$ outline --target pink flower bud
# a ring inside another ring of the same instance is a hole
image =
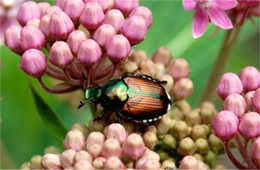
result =
[[[90,134],[87,139],[87,150],[92,146],[90,145],[98,144],[103,146],[105,138],[103,134],[99,132],[94,132],[90,133]]]
[[[99,46],[95,41],[91,39],[86,39],[88,40],[84,40],[80,45],[77,52],[77,57],[79,61],[87,67],[90,67],[95,63],[101,58],[102,54],[101,50]]]
[[[260,112],[260,88],[256,90],[252,98],[252,102],[255,109],[259,114]]]
[[[71,167],[73,164],[74,157],[76,153],[77,152],[72,149],[68,149],[70,150],[65,150],[61,155],[60,157],[61,161],[63,167],[66,168]]]
[[[112,9],[108,11],[105,16],[103,24],[109,24],[113,26],[115,29],[117,33],[121,28],[123,24],[125,19],[124,18],[123,14],[121,13],[122,12],[116,9]]]
[[[39,24],[39,28],[46,37],[49,35],[49,29],[50,15],[44,15],[41,19]]]
[[[148,169],[146,170],[153,169],[157,169],[155,170],[160,169],[160,162],[156,160],[152,159],[146,159],[142,165],[138,167],[137,166],[137,170],[141,170]]]
[[[83,41],[87,39],[87,37],[85,33],[83,31],[79,30],[74,30],[74,31],[70,33],[67,40],[67,44],[68,44],[71,50],[74,54],[76,54],[80,45]]]
[[[77,152],[74,157],[74,162],[78,162],[82,160],[87,161],[91,163],[92,163],[93,159],[91,155],[91,154],[84,150],[81,150]]]
[[[27,22],[26,26],[33,26],[37,28],[39,28],[40,20],[41,19],[35,18],[33,19],[31,19],[31,20]]]
[[[169,64],[170,60],[172,57],[172,55],[170,49],[167,48],[167,47],[161,46],[163,47],[158,48],[153,54],[152,58],[153,62],[157,63],[161,63],[165,66],[167,66]]]
[[[22,46],[24,50],[33,49],[40,49],[44,46],[45,42],[45,37],[43,33],[37,28],[33,26],[26,26],[22,29],[21,34],[21,40]]]
[[[255,162],[258,162],[258,166],[260,166],[260,162],[259,164],[260,160],[260,153],[259,155],[260,151],[260,136],[256,138],[252,143],[251,148],[251,152],[253,156],[253,160],[254,158]]]
[[[114,28],[114,27],[109,24],[104,24],[102,25],[95,31],[93,39],[103,48],[107,46],[106,45],[116,33],[115,29]]]
[[[145,151],[146,148],[145,147],[144,142],[141,136],[137,134],[133,133],[134,134],[129,135],[126,140],[123,146],[123,153],[127,156],[132,158],[136,160],[137,159],[143,155]]]
[[[155,71],[155,67],[153,61],[150,59],[145,59],[143,60],[142,60],[139,67],[140,69],[140,73],[143,74],[148,75],[154,77],[156,69]]]
[[[92,158],[97,158],[99,155],[100,157],[103,149],[103,145],[97,144],[92,144],[94,145],[90,145],[87,149],[89,153],[94,157]]]
[[[56,41],[52,46],[49,52],[49,58],[51,62],[52,63],[57,66],[62,67],[64,67],[70,64],[73,60],[73,56],[70,50],[70,48],[66,42],[62,41]]]
[[[254,112],[248,112],[250,113],[246,113],[240,120],[239,127],[239,131],[244,137],[248,138],[252,138],[257,136],[260,135],[260,115],[258,113]]]
[[[104,12],[105,11],[106,11],[108,7],[109,3],[108,5],[108,0],[84,0],[85,3],[91,2],[95,2],[99,4]]]
[[[143,17],[146,22],[147,28],[149,28],[152,24],[153,20],[152,13],[149,8],[142,6],[140,6],[136,8],[131,12],[130,17],[133,16],[139,16]]]
[[[84,8],[81,14],[80,19],[80,23],[86,27],[89,31],[93,31],[103,22],[104,18],[104,13],[102,9],[98,3],[93,2],[89,2],[87,3],[86,3]]]
[[[70,130],[67,134],[64,140],[64,145],[66,149],[72,149],[76,151],[78,151],[84,148],[85,144],[85,138],[81,131],[75,130]]]
[[[67,0],[56,0],[56,6],[60,7],[61,9],[65,9],[64,8],[66,1]]]
[[[60,169],[62,168],[61,161],[59,155],[55,154],[47,153],[49,154],[45,154],[42,159],[42,164],[43,168],[50,169]]]
[[[217,136],[223,140],[229,141],[234,135],[236,135],[237,131],[238,131],[238,127],[239,121],[235,114],[229,111],[222,111],[216,115],[211,124],[211,125]]]
[[[93,164],[94,168],[99,169],[104,169],[104,165],[106,161],[107,160],[103,157],[100,157],[96,158],[93,162]]]
[[[228,95],[233,94],[241,94],[243,91],[243,87],[241,82],[239,78],[236,74],[232,73],[225,73],[221,78],[221,79],[218,85],[217,92],[219,96],[223,99],[225,99]]]
[[[123,12],[123,14],[127,16],[129,14],[136,8],[139,6],[139,0],[115,0],[114,5],[115,8],[118,9]]]
[[[173,78],[177,80],[183,78],[188,77],[188,76],[190,73],[190,69],[188,63],[185,59],[181,58],[176,58],[178,59],[173,59],[170,63],[168,68],[168,72]]]
[[[92,164],[87,161],[82,160],[80,161],[75,163],[74,168],[74,169],[81,170],[95,170],[93,166],[91,165]]]
[[[63,9],[66,14],[70,17],[72,21],[77,22],[79,20],[80,16],[85,4],[84,4],[82,0],[66,0],[65,4]]]
[[[24,50],[23,49],[21,45],[20,37],[20,33],[22,29],[20,26],[13,25],[9,27],[8,27],[5,32],[5,40],[4,38],[5,43],[8,47],[9,48],[14,52],[19,54],[23,53]]]
[[[45,15],[51,15],[56,12],[62,12],[62,9],[58,6],[52,6],[50,7],[46,10]],[[67,0],[63,0],[64,2]]]
[[[247,93],[246,93],[244,97],[244,98],[246,102],[248,112],[249,110],[253,110],[254,107],[253,106],[252,99],[255,92],[256,91],[251,91]]]
[[[131,47],[127,39],[122,35],[114,35],[111,40],[111,42],[107,44],[106,48],[108,56],[112,62],[117,63],[123,60],[129,55],[131,48]],[[118,50],[119,49],[121,50]]]
[[[102,156],[105,156],[103,157],[108,158],[113,156],[120,157],[121,155],[122,150],[120,145],[119,141],[113,138],[109,138],[111,139],[107,139],[104,144],[102,151]]]
[[[128,39],[131,44],[137,44],[144,40],[147,31],[147,27],[144,18],[143,18],[140,16],[131,16],[125,21],[122,27],[122,32],[124,36]]]
[[[197,159],[195,157],[191,156],[185,156],[180,162],[180,164],[179,169],[188,170],[199,169],[199,163]]]
[[[34,77],[41,77],[45,72],[47,68],[47,64],[46,57],[40,50],[35,49],[31,49],[29,50],[28,50],[22,55],[21,60],[20,68],[25,72],[30,75]]]
[[[54,12],[51,16],[49,24],[49,32],[54,38],[59,39],[66,39],[71,32],[73,31],[74,27],[74,25],[70,18],[63,12]]]
[[[111,157],[107,159],[104,166],[104,169],[115,170],[121,170],[125,169],[125,167],[121,160],[117,157]]]
[[[51,6],[48,2],[40,2],[39,1],[38,6],[41,12],[41,17],[45,15],[48,8],[52,7]]]
[[[28,21],[34,18],[40,18],[41,16],[41,12],[36,2],[30,1],[26,1],[28,2],[24,2],[21,6],[17,14],[17,19],[19,23],[23,26],[25,26]]]
[[[191,95],[193,92],[193,83],[190,79],[186,78],[181,78],[183,79],[178,80],[174,85],[172,92],[173,95],[175,99],[179,100],[184,99]]]
[[[247,67],[246,67],[241,71],[240,76],[241,81],[243,85],[244,89],[246,92],[249,91],[257,89],[259,86],[260,88],[260,74],[258,70],[255,67],[249,66]]]
[[[227,110],[233,112],[238,118],[240,117],[245,113],[246,109],[246,102],[242,96],[238,94],[230,94],[229,97],[228,95],[224,101],[223,106],[222,105],[223,110]]]
[[[114,124],[110,124],[107,128],[105,135],[107,139],[113,138],[119,141],[121,145],[125,142],[127,136],[125,128],[120,124],[116,123],[112,123]]]

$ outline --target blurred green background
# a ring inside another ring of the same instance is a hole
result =
[[[20,57],[11,52],[5,45],[0,47],[0,52],[2,64],[1,73],[1,129],[1,168],[18,168],[24,162],[29,161],[32,156],[38,154],[43,154],[44,148],[50,145],[57,145],[48,133],[36,110],[34,102],[29,87],[29,82],[31,82],[38,92],[51,107],[59,115],[68,129],[74,122],[86,122],[91,118],[86,107],[79,110],[73,108],[67,103],[58,99],[55,95],[46,93],[39,85],[37,81],[29,77],[19,69]],[[174,57],[181,57],[187,59],[192,71],[190,77],[194,83],[194,94],[188,99],[193,106],[197,106],[218,52],[222,43],[225,31],[221,29],[216,36],[211,38],[211,34],[215,31],[215,27],[211,24],[206,33],[199,39],[193,39],[191,33],[191,25],[193,16],[193,12],[184,11],[181,0],[176,1],[172,0],[141,0],[140,4],[150,8],[153,14],[153,25],[148,32],[145,41],[135,47],[135,49],[144,49],[150,57],[159,46],[166,46],[170,48]],[[234,50],[226,71],[239,73],[242,68],[249,65],[259,68],[259,19],[255,19],[258,26],[253,25],[249,20],[244,25],[237,44]],[[217,99],[216,104],[219,109],[220,106],[220,100]],[[79,102],[82,98],[75,98],[74,101]]]

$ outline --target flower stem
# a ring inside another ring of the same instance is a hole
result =
[[[231,55],[232,50],[234,47],[241,29],[241,26],[237,25],[234,28],[227,31],[226,35],[219,54],[215,63],[214,67],[208,80],[208,83],[201,99],[201,103],[204,101],[210,101],[214,100],[215,96],[215,90],[217,87],[218,82],[225,69]]]
[[[242,169],[246,169],[246,167],[245,167],[239,162],[237,160],[233,155],[231,151],[230,150],[228,143],[228,141],[226,141],[224,142],[225,150],[228,156],[231,161],[237,168]]]
[[[249,165],[249,169],[257,169],[249,155],[247,148],[248,146],[249,141],[247,138],[244,146],[244,158],[248,165]]]

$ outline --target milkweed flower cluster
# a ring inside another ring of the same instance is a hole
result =
[[[130,53],[132,46],[143,41],[149,28],[152,24],[152,12],[147,8],[139,5],[139,0],[128,1],[122,0],[114,0],[110,1],[104,0],[99,1],[93,0],[58,0],[54,6],[44,2],[38,3],[31,1],[24,2],[21,6],[17,15],[17,19],[21,26],[12,26],[7,29],[5,33],[5,44],[14,52],[21,55],[21,62],[20,67],[24,72],[33,77],[37,78],[45,90],[52,93],[65,93],[76,89],[80,89],[105,82],[113,76],[117,68],[123,63]],[[63,82],[50,88],[42,80],[43,74]],[[42,52],[43,48],[48,54]]]
[[[239,76],[233,73],[225,73],[222,77],[219,83],[217,90],[218,95],[224,100],[222,107],[222,111],[218,113],[212,122],[212,127],[217,135],[225,144],[228,154],[232,154],[229,150],[228,142],[234,137],[237,142],[242,155],[247,165],[242,165],[232,156],[230,157],[233,162],[237,167],[242,168],[251,168],[253,169],[260,168],[259,164],[260,160],[256,153],[259,149],[260,124],[260,75],[259,70],[251,66],[249,66],[242,69]],[[251,154],[249,154],[247,150],[247,146],[250,141],[252,141],[251,150]],[[242,144],[241,137],[245,138],[245,143]]]

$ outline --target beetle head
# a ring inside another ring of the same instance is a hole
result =
[[[100,87],[89,87],[91,88],[87,88],[85,92],[85,96],[86,100],[90,101],[94,103],[98,103],[98,102],[100,99],[102,91]]]

